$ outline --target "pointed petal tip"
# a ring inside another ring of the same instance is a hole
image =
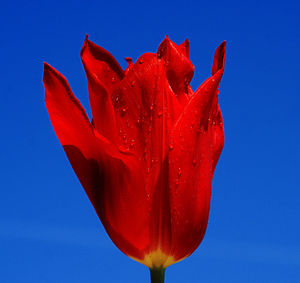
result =
[[[84,53],[85,49],[89,42],[89,38],[88,40],[89,35],[87,34],[86,34],[84,42],[80,52],[80,56],[82,57]]]
[[[158,50],[159,50],[161,46],[163,46],[169,42],[170,42],[169,36],[167,35],[166,35],[162,42],[160,44]]]
[[[44,61],[43,63],[44,69],[44,70],[52,68],[51,67],[48,63]]]
[[[173,46],[174,42],[171,41],[168,35],[166,35],[162,42],[160,44],[157,50],[157,55],[159,58],[163,56],[166,52],[167,49]]]
[[[44,66],[44,71],[43,80],[45,83],[45,77],[49,75],[53,75],[58,78],[60,79],[63,78],[65,79],[62,74],[59,73],[56,69],[46,62],[43,62]]]
[[[188,39],[184,39],[186,40],[179,45],[178,46],[183,54],[185,54],[186,57],[189,58],[189,41]]]
[[[215,52],[213,64],[212,69],[212,75],[213,75],[217,72],[221,70],[223,73],[225,64],[226,46],[226,40],[224,40],[219,46],[216,50]]]
[[[49,64],[47,62],[43,62],[44,68],[43,79],[44,85],[45,83],[47,78],[45,77],[48,77],[50,74],[57,75],[57,71]]]
[[[91,64],[96,64],[102,62],[110,66],[110,67],[119,77],[121,80],[124,76],[124,71],[114,57],[106,50],[100,46],[89,40],[87,35],[84,42],[83,46],[82,46],[80,54],[83,65],[92,63],[89,61],[93,61],[94,62]]]

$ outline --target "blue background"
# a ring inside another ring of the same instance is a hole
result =
[[[215,173],[210,219],[205,239],[195,253],[186,260],[167,269],[165,282],[285,282],[300,282],[300,209],[299,164],[300,150],[299,111],[300,93],[299,89],[300,5],[295,1],[153,1],[61,1],[2,1],[0,13],[1,48],[0,91],[1,162],[0,167],[0,283],[87,282],[149,282],[148,269],[126,257],[110,241],[70,166],[51,126],[44,103],[44,90],[42,85],[43,61],[49,62],[66,76],[74,92],[90,114],[86,81],[79,54],[86,33],[90,34],[90,39],[111,52],[123,66],[127,66],[124,57],[131,56],[134,60],[144,52],[154,52],[167,33],[174,42],[180,43],[187,37],[190,41],[190,57],[196,69],[192,85],[194,89],[210,74],[214,50],[225,38],[228,44],[225,73],[220,88],[220,100],[226,133],[226,143]]]

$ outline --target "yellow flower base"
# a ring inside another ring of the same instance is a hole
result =
[[[156,251],[153,251],[145,256],[143,260],[131,257],[134,260],[138,262],[143,264],[151,269],[154,268],[165,268],[177,262],[183,260],[181,259],[176,261],[173,256],[165,254],[159,247]]]

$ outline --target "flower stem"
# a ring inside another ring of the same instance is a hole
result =
[[[165,271],[165,269],[163,268],[152,268],[151,270],[150,268],[151,282],[152,283],[164,283]]]

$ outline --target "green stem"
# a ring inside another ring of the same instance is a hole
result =
[[[164,283],[165,271],[165,269],[163,268],[152,268],[151,270],[150,268],[151,282],[152,283]]]

